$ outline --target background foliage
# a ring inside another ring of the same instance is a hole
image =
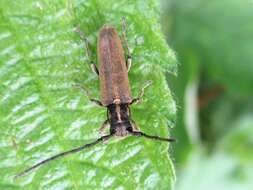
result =
[[[103,24],[108,23],[113,25],[120,31],[120,21],[122,16],[126,16],[128,24],[128,36],[133,55],[133,65],[129,76],[132,87],[133,95],[137,95],[139,89],[146,80],[153,80],[154,84],[146,93],[143,104],[133,107],[133,118],[145,132],[163,136],[168,136],[168,124],[174,124],[176,108],[166,83],[164,72],[168,71],[174,73],[176,60],[173,53],[168,47],[161,32],[158,20],[159,14],[159,4],[156,0],[140,1],[131,0],[109,1],[86,0],[70,1],[63,0],[51,1],[44,0],[36,1],[31,0],[13,1],[1,0],[0,5],[0,150],[0,189],[7,190],[26,189],[30,190],[39,189],[127,189],[153,189],[159,186],[159,189],[170,189],[175,179],[173,166],[168,154],[168,144],[149,141],[132,137],[118,140],[113,140],[104,145],[100,145],[88,150],[50,163],[14,182],[12,177],[18,172],[45,158],[67,149],[84,144],[98,137],[98,129],[106,116],[106,110],[95,106],[79,91],[72,86],[79,83],[90,89],[92,96],[99,97],[98,78],[92,74],[87,66],[87,61],[80,38],[73,30],[78,26],[87,34],[92,46],[93,59],[96,59],[96,40],[99,29]]]
[[[253,143],[252,133],[253,129],[253,90],[252,86],[253,82],[253,27],[252,23],[253,17],[253,2],[246,0],[214,0],[210,1],[202,0],[170,0],[163,2],[164,11],[163,18],[163,27],[169,43],[177,53],[177,57],[180,62],[177,79],[168,75],[168,81],[172,88],[178,103],[178,118],[174,134],[179,140],[174,152],[177,168],[178,178],[176,188],[180,190],[190,189],[201,190],[205,189],[234,190],[249,190],[253,188],[252,178],[253,174],[253,155],[252,151]]]

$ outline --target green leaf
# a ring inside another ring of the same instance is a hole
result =
[[[159,5],[155,0],[125,1],[127,0],[115,1],[111,0],[105,1],[43,1],[24,0],[18,2],[0,1],[0,8],[0,133],[0,189],[8,190],[25,189],[48,189],[153,189],[159,187],[159,189],[171,189],[175,178],[173,165],[168,154],[168,144],[132,137],[128,137],[124,139],[114,139],[79,153],[53,161],[26,175],[14,181],[13,176],[27,167],[55,154],[90,142],[99,137],[98,129],[106,117],[106,110],[90,103],[85,95],[72,86],[78,82],[89,89],[93,97],[99,98],[99,82],[97,77],[90,72],[84,50],[84,45],[74,30],[78,26],[87,34],[92,46],[93,57],[96,61],[96,42],[99,29],[106,23],[114,25],[121,34],[121,17],[126,16],[128,27],[127,35],[133,54],[133,63],[129,76],[133,95],[137,95],[140,88],[145,81],[153,79],[154,85],[147,90],[142,105],[132,106],[133,119],[137,122],[141,130],[150,134],[169,136],[167,125],[175,119],[175,105],[167,86],[164,74],[165,71],[174,72],[176,67],[174,54],[168,47],[163,37],[158,23]]]

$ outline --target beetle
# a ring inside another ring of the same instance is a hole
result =
[[[102,136],[93,142],[55,155],[44,160],[17,174],[15,177],[19,177],[44,164],[57,158],[71,154],[93,146],[114,136],[123,137],[130,135],[147,138],[155,140],[171,142],[175,140],[174,138],[164,138],[146,134],[138,130],[136,123],[131,118],[130,105],[137,103],[139,103],[144,94],[144,90],[153,83],[149,80],[141,89],[139,94],[136,98],[132,98],[128,76],[128,71],[130,70],[132,59],[126,36],[126,26],[125,19],[123,16],[122,21],[122,35],[127,51],[126,60],[124,53],[122,43],[116,30],[113,26],[105,25],[100,29],[97,47],[98,54],[99,68],[97,68],[95,63],[91,59],[91,55],[88,40],[78,27],[76,32],[78,32],[85,45],[87,55],[91,69],[95,74],[99,76],[101,96],[101,101],[89,97],[89,93],[84,87],[78,86],[80,88],[84,91],[89,98],[89,100],[100,106],[107,108],[107,120],[102,125],[100,129],[100,133],[104,132],[105,128],[109,128],[109,134]]]

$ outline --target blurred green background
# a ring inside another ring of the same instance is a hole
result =
[[[253,184],[253,95],[253,1],[243,0],[162,0],[162,6],[163,10],[162,21],[163,28],[170,46],[176,53],[179,62],[177,78],[168,74],[167,80],[177,101],[178,112],[176,126],[172,132],[179,139],[173,150],[177,174],[176,190],[192,189],[197,190],[209,189],[227,190],[253,190]]]

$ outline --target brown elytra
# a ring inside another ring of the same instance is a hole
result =
[[[111,26],[104,26],[100,31],[98,41],[98,50],[99,72],[101,96],[101,101],[104,106],[107,106],[116,102],[117,100],[117,103],[128,104],[132,101],[130,87],[129,83],[125,57],[124,52],[121,41],[115,28]]]

